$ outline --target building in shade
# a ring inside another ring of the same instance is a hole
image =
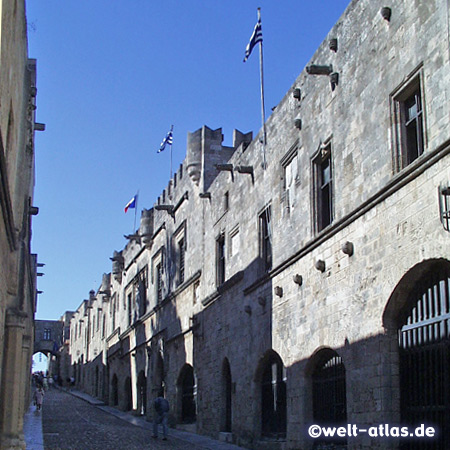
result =
[[[151,417],[150,401],[163,391],[171,404],[171,423],[181,428],[256,449],[345,448],[351,449],[418,448],[450,449],[449,335],[450,249],[450,93],[448,1],[440,0],[424,2],[397,1],[389,8],[379,0],[353,0],[266,122],[267,144],[262,149],[261,134],[234,132],[232,147],[223,146],[222,129],[213,130],[205,126],[187,136],[186,158],[153,206],[143,210],[138,235],[129,236],[128,246],[113,253],[111,273],[104,275],[102,285],[81,303],[70,322],[70,346],[71,370],[78,387],[120,409]],[[386,423],[416,426],[426,422],[440,430],[436,440],[388,440],[366,434],[324,441],[311,439],[306,431],[311,423],[356,424],[363,429]]]
[[[45,128],[43,124],[35,123],[36,95],[36,61],[28,58],[25,6],[24,0],[1,0],[0,5],[0,217],[0,424],[0,449],[24,449],[23,430],[23,416],[29,402],[29,386],[33,348],[33,325],[36,302],[36,287],[37,257],[31,253],[30,246],[32,218],[38,211],[33,202],[34,176],[34,132]]]

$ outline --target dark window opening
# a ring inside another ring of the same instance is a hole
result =
[[[331,146],[329,145],[321,150],[314,162],[315,168],[315,202],[317,226],[317,231],[320,231],[332,223],[333,218],[332,187],[332,171]]]
[[[178,260],[179,280],[179,284],[183,283],[185,279],[185,241],[183,237],[178,243]]]
[[[271,209],[269,205],[263,212],[259,217],[260,246],[260,257],[262,261],[262,267],[264,272],[269,272],[272,268],[272,247],[271,224]]]
[[[286,382],[286,374],[285,369],[281,360],[277,355],[272,355],[265,365],[262,376],[261,390],[262,400],[261,408],[262,414],[262,434],[267,437],[274,438],[282,438],[286,437],[287,421]]]
[[[217,262],[216,281],[217,287],[224,283],[225,279],[225,235],[223,234],[219,236],[216,242],[216,248]]]
[[[157,301],[159,304],[162,300],[162,265],[163,264],[159,263],[156,268],[156,291]]]

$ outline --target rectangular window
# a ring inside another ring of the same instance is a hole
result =
[[[146,267],[140,271],[133,281],[134,286],[135,300],[136,307],[137,313],[139,317],[145,315],[147,308],[147,289],[148,285],[147,278],[147,267]]]
[[[410,164],[423,154],[424,150],[424,124],[421,89],[420,82],[420,75],[417,75],[404,86],[402,86],[400,91],[393,96],[393,101],[395,130],[397,161],[397,169],[400,170]]]
[[[162,300],[162,263],[160,262],[156,267],[156,291],[157,303],[160,303]]]
[[[235,228],[230,234],[230,245],[229,243],[230,249],[230,257],[232,257],[238,254],[240,249],[240,241],[239,228]]]
[[[173,252],[172,259],[175,263],[176,270],[176,274],[175,281],[177,286],[178,286],[185,282],[186,270],[185,260],[187,244],[186,237],[186,221],[184,221],[178,228],[175,232],[172,239],[173,243]]]
[[[289,151],[287,155],[283,159],[281,162],[282,168],[282,194],[281,199],[283,203],[284,201],[286,211],[288,214],[294,205],[295,195],[295,191],[297,184],[299,184],[298,156],[297,147],[294,147],[294,151]]]
[[[225,235],[221,234],[216,241],[216,281],[217,287],[224,283],[225,279]]]
[[[51,340],[51,329],[45,328],[44,331],[43,336],[43,340]]]
[[[316,228],[319,232],[332,223],[333,217],[333,200],[332,177],[332,169],[331,144],[328,144],[320,149],[320,150],[313,162],[314,170],[314,183]]]
[[[260,256],[262,263],[262,268],[264,272],[269,272],[272,268],[272,244],[271,221],[271,207],[269,206],[259,215],[259,234]]]
[[[185,279],[185,241],[184,237],[178,241],[178,277],[179,285],[183,283]]]
[[[128,326],[130,326],[132,322],[132,293],[129,293],[127,296],[127,300],[128,318]]]

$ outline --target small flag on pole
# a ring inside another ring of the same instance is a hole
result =
[[[170,145],[171,146],[173,142],[173,125],[170,130],[165,137],[161,143],[159,150],[156,152],[158,153],[162,152],[165,149],[166,145]]]
[[[127,213],[128,209],[132,208],[136,208],[137,200],[138,195],[136,194],[127,204],[124,209],[125,213]]]
[[[246,62],[257,43],[262,42],[263,39],[262,34],[262,29],[261,20],[259,17],[258,20],[245,51],[245,56],[243,62]]]

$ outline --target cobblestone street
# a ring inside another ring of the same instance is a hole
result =
[[[152,449],[179,449],[192,450],[202,448],[218,449],[236,447],[191,434],[186,434],[186,439],[180,438],[182,432],[175,430],[169,430],[169,436],[167,441],[163,441],[160,436],[156,439],[152,438],[152,424],[140,418],[135,418],[128,414],[116,412],[125,416],[125,420],[105,411],[110,407],[97,406],[64,391],[53,389],[46,393],[42,413],[42,422],[44,446],[45,450],[112,450],[125,449],[129,450]],[[196,439],[206,439],[211,443],[196,442]],[[127,422],[134,419],[137,425]]]

